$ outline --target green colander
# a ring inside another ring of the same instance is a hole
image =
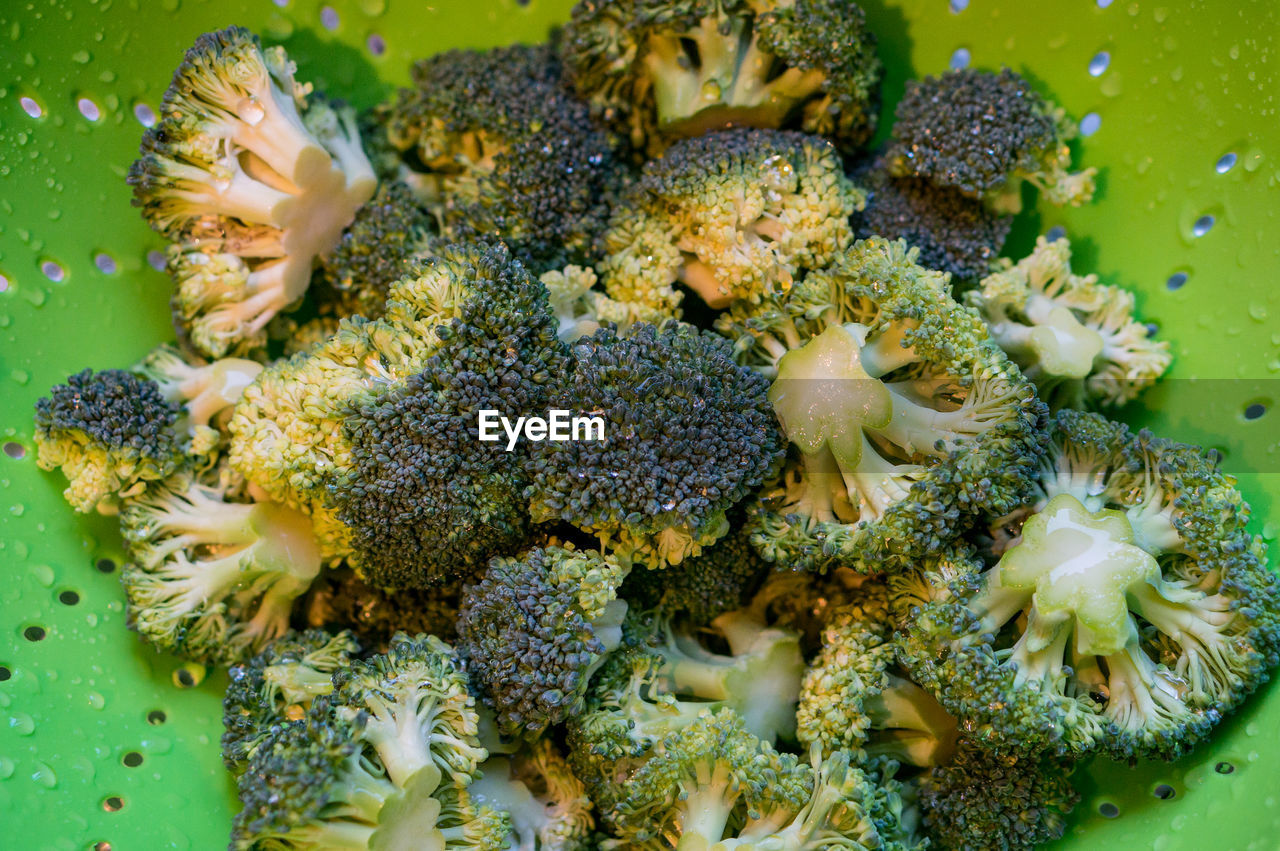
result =
[[[61,477],[37,471],[31,439],[31,405],[46,389],[80,367],[126,366],[170,334],[158,239],[131,208],[124,175],[182,52],[199,33],[237,22],[287,46],[301,77],[364,107],[406,81],[410,60],[441,49],[541,39],[573,0],[333,0],[2,0],[0,15],[0,849],[115,849],[224,848],[235,799],[217,753],[224,677],[155,653],[127,631],[117,576],[121,548],[111,519],[74,516],[61,497]],[[1280,494],[1280,216],[1280,52],[1280,9],[1273,0],[1050,0],[866,0],[886,65],[886,118],[907,79],[957,66],[1014,67],[1081,120],[1080,162],[1102,171],[1096,204],[1080,210],[1033,209],[1020,218],[1007,251],[1027,252],[1036,234],[1062,227],[1072,240],[1078,267],[1138,291],[1141,314],[1174,343],[1172,376],[1125,416],[1164,435],[1217,447],[1255,508],[1254,530],[1274,540]],[[1077,775],[1083,799],[1059,848],[1276,849],[1280,841],[1280,692],[1259,694],[1208,743],[1177,763],[1127,766],[1096,760]]]

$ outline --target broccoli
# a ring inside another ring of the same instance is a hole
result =
[[[729,515],[730,532],[698,555],[687,558],[679,566],[661,570],[637,570],[631,572],[622,588],[621,596],[643,609],[655,611],[673,619],[686,619],[694,626],[705,625],[720,615],[745,606],[769,572],[769,565],[761,559],[750,542],[749,533],[740,512],[736,510]]]
[[[177,424],[180,430],[185,430],[190,440],[188,452],[195,455],[207,455],[219,448],[223,440],[223,430],[231,408],[239,401],[245,389],[263,370],[262,364],[252,360],[237,358],[223,358],[207,363],[190,363],[174,346],[162,345],[154,348],[132,370],[156,383],[164,397],[181,408],[183,414]]]
[[[330,254],[321,258],[322,285],[315,290],[316,299],[340,316],[359,315],[372,319],[382,316],[390,288],[401,278],[415,255],[427,251],[433,228],[432,219],[405,184],[394,181],[382,184],[372,199],[361,208]]]
[[[739,299],[757,303],[763,295],[787,289],[804,270],[826,266],[853,241],[848,216],[865,205],[865,194],[845,177],[839,155],[829,141],[799,133],[748,129],[727,131],[676,143],[660,158],[646,164],[639,180],[625,194],[602,241],[604,256],[599,268],[607,295],[631,308],[639,319],[677,315],[682,293],[674,287],[678,281],[697,293],[708,305],[719,308]]]
[[[517,548],[527,527],[520,453],[509,453],[476,440],[476,410],[490,407],[506,414],[542,409],[553,377],[563,371],[564,345],[558,341],[545,290],[500,246],[452,246],[420,261],[390,291],[385,316],[375,321],[352,316],[341,321],[338,333],[317,347],[271,365],[246,392],[230,421],[232,464],[273,499],[309,512],[323,525],[327,555],[346,556],[378,587],[423,586],[480,566],[500,550]]]
[[[301,720],[280,726],[258,749],[237,784],[243,808],[235,820],[231,848],[357,849],[502,849],[511,827],[508,816],[472,801],[467,790],[487,754],[477,741],[477,718],[460,661],[449,646],[432,637],[397,635],[388,652],[335,673],[333,694],[317,697]]]
[[[389,591],[371,586],[350,569],[345,567],[326,571],[312,584],[303,608],[307,624],[313,627],[350,629],[358,633],[365,646],[384,651],[395,632],[430,634],[452,644],[457,636],[456,623],[461,602],[462,581],[450,581],[427,589],[407,588]]]
[[[753,541],[767,560],[816,570],[840,564],[875,572],[896,570],[957,538],[966,515],[1013,510],[1026,493],[1041,446],[1044,409],[1030,385],[989,337],[979,318],[950,298],[946,275],[919,267],[915,249],[877,237],[858,242],[829,269],[812,272],[786,295],[755,306],[737,305],[717,319],[717,329],[735,341],[742,360],[774,380],[768,396],[795,451],[780,479],[765,489],[753,521]]]
[[[896,109],[893,134],[883,155],[890,173],[899,177],[921,177],[943,187],[952,187],[970,197],[981,199],[999,213],[1018,213],[1021,208],[1021,187],[1023,180],[1039,188],[1052,204],[1078,206],[1092,200],[1096,168],[1070,173],[1070,152],[1066,144],[1077,131],[1062,109],[1038,95],[1025,79],[1004,67],[999,74],[964,68],[909,83]]]
[[[560,40],[567,80],[640,151],[656,156],[671,139],[732,127],[793,128],[831,137],[848,153],[865,143],[874,132],[879,110],[879,86],[882,67],[862,9],[850,0],[624,0],[620,2],[580,0]]]
[[[1072,273],[1070,242],[1064,237],[1051,242],[1040,236],[1033,253],[1016,263],[1005,259],[976,289],[965,294],[966,303],[979,310],[991,331],[991,336],[1034,382],[1051,408],[1117,406],[1130,402],[1160,377],[1172,361],[1168,342],[1150,340],[1147,326],[1134,317],[1134,295],[1122,287],[1099,284],[1095,275],[1081,276]]]
[[[332,673],[349,665],[361,648],[353,634],[345,631],[332,635],[322,630],[309,630],[301,633],[287,633],[271,642],[259,653],[248,660],[232,666],[229,672],[229,683],[223,703],[224,730],[221,742],[223,761],[234,774],[242,773],[257,750],[279,724],[300,720],[315,698],[333,692]]]
[[[162,100],[160,121],[144,133],[140,156],[129,172],[135,202],[149,223],[170,241],[169,270],[176,281],[175,320],[200,352],[216,357],[262,345],[266,322],[306,292],[315,259],[331,250],[359,207],[372,196],[377,182],[360,143],[353,112],[309,95],[309,87],[294,80],[295,67],[280,47],[263,49],[257,37],[241,27],[202,34],[187,52]]]
[[[824,573],[816,573],[799,568],[774,566],[747,606],[759,620],[800,633],[802,651],[806,658],[814,658],[822,648],[824,630],[835,612],[843,608],[855,608],[865,622],[888,622],[891,616],[891,597],[883,577],[859,572],[851,568],[836,566]]]
[[[673,624],[668,617],[650,612],[632,612],[624,623],[624,644],[610,654],[591,680],[584,711],[568,720],[569,759],[605,818],[627,777],[650,756],[665,736],[686,726],[707,712],[731,709],[747,731],[769,743],[795,736],[795,710],[804,664],[797,633],[769,626],[750,610],[739,610],[716,617],[704,635],[725,644],[726,654],[710,649],[688,624]]]
[[[481,581],[465,590],[458,620],[459,641],[475,683],[497,714],[498,729],[503,735],[537,738],[549,727],[581,711],[590,675],[622,638],[621,625],[628,606],[616,595],[629,567],[593,551],[579,551],[568,545],[532,549],[519,558],[493,558]]]
[[[594,288],[598,281],[597,273],[589,267],[570,265],[563,269],[545,272],[539,278],[547,290],[550,304],[558,322],[558,335],[563,342],[572,343],[585,336],[589,336],[606,324],[612,324],[623,334],[636,322],[646,317],[659,323],[666,317],[662,312],[649,310],[640,305],[615,300]]]
[[[878,785],[872,777],[849,765],[847,755],[839,753],[809,766],[753,737],[732,710],[706,714],[664,738],[647,761],[624,783],[610,819],[624,841],[623,847],[651,851],[674,849],[764,848],[809,851],[830,848],[875,848],[898,851],[917,846],[907,841],[896,817],[900,798],[895,784]]]
[[[933,768],[918,780],[920,806],[924,828],[931,841],[930,847],[945,851],[968,851],[985,848],[994,851],[1023,851],[1060,838],[1066,829],[1065,820],[1081,797],[1070,784],[1072,764],[1061,759],[1016,757],[996,758],[980,749],[962,744],[949,764]]]
[[[156,647],[193,660],[227,664],[256,653],[287,630],[293,602],[319,573],[321,556],[309,518],[293,509],[269,502],[235,503],[226,501],[223,489],[197,482],[186,472],[149,485],[142,493],[125,501],[119,514],[130,561],[122,573],[130,626]]]
[[[595,823],[591,801],[582,782],[572,772],[565,758],[548,739],[541,739],[512,755],[491,756],[480,768],[481,776],[467,789],[476,804],[507,813],[511,821],[510,851],[591,851],[599,847],[593,840]]]
[[[948,273],[953,276],[953,282],[975,282],[988,274],[1011,228],[1012,217],[991,212],[981,203],[950,187],[938,186],[922,178],[892,177],[878,165],[853,178],[868,189],[866,209],[853,215],[853,231],[858,238],[881,236],[890,240],[902,239],[920,251],[919,262],[924,267]]]
[[[926,767],[947,763],[955,751],[958,724],[929,693],[907,678],[897,667],[897,646],[885,621],[867,620],[860,606],[852,605],[833,610],[824,630],[822,650],[804,673],[797,711],[797,737],[802,745],[817,747],[824,756],[842,750],[857,754],[861,760],[889,757],[901,764]]]
[[[367,580],[380,587],[424,587],[480,569],[492,556],[520,551],[529,536],[529,510],[523,494],[528,480],[522,468],[528,451],[522,446],[515,451],[479,439],[478,411],[493,410],[512,419],[547,408],[554,385],[566,368],[566,346],[558,339],[545,288],[501,247],[458,247],[436,258],[417,281],[402,286],[415,301],[440,305],[429,323],[401,317],[396,301],[390,302],[386,319],[410,335],[407,344],[423,347],[426,338],[439,338],[421,372],[381,388],[381,393],[358,397],[343,416],[339,439],[350,448],[350,467],[331,484],[329,496],[339,519],[350,529],[354,564]]]
[[[128,371],[111,369],[97,372],[87,369],[69,377],[66,384],[53,387],[49,396],[36,402],[34,435],[39,468],[46,470],[61,468],[69,483],[62,495],[78,512],[113,511],[119,499],[137,495],[148,483],[170,477],[184,462],[183,442],[176,426],[180,415],[178,407],[167,399],[155,383]]]
[[[1124,760],[1140,755],[1172,759],[1189,749],[1263,681],[1280,656],[1277,586],[1260,548],[1243,527],[1248,513],[1231,479],[1199,448],[1138,433],[1096,415],[1064,410],[1055,415],[1051,449],[1041,463],[1037,492],[1016,514],[997,523],[1018,531],[1008,540],[995,537],[998,561],[980,573],[960,573],[947,593],[914,609],[903,639],[901,658],[915,681],[931,691],[971,734],[975,744],[995,753],[1084,755],[1099,752]]]
[[[534,521],[560,519],[601,538],[601,543],[653,568],[681,562],[728,532],[727,511],[771,475],[782,453],[781,437],[766,398],[767,381],[733,362],[730,345],[714,334],[678,323],[659,329],[640,323],[623,336],[606,327],[572,345],[573,372],[558,384],[548,406],[603,418],[605,439],[532,443],[528,459],[530,507]]]
[[[558,65],[549,46],[516,45],[482,51],[454,49],[417,62],[412,71],[414,87],[402,90],[395,102],[382,108],[376,117],[391,146],[402,153],[399,174],[430,211],[448,240],[500,237],[535,274],[589,260],[608,215],[609,204],[621,177],[607,133],[591,121],[587,108],[561,88]]]

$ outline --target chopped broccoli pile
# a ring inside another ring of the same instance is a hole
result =
[[[1071,172],[1072,121],[1013,71],[960,70],[908,83],[882,149],[862,151],[877,129],[881,64],[865,13],[849,0],[579,0],[567,25],[542,44],[444,52],[413,64],[410,86],[362,112],[311,91],[283,50],[236,26],[199,36],[178,69],[128,178],[144,217],[166,240],[176,344],[160,344],[133,366],[75,372],[36,404],[32,433],[39,467],[60,470],[73,509],[117,516],[128,559],[121,573],[128,626],[156,649],[229,671],[221,752],[241,801],[230,848],[407,851],[1023,851],[1064,836],[1079,798],[1072,775],[1084,759],[1175,760],[1201,745],[1280,663],[1280,588],[1243,496],[1216,453],[1109,420],[1170,369],[1170,347],[1136,317],[1134,293],[1073,267],[1069,240],[1041,238],[1025,258],[1000,257],[1029,183],[1054,205],[1091,201],[1095,169]]]

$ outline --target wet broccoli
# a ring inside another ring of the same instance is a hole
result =
[[[716,0],[625,0],[621,2],[583,0],[576,5],[560,40],[568,80],[585,99],[639,150],[653,157],[671,140],[737,126],[798,129],[832,138],[847,152],[863,144],[874,131],[879,110],[879,86],[882,67],[862,9],[850,0]]]
[[[200,353],[215,357],[264,345],[266,323],[306,293],[315,260],[332,249],[360,206],[373,195],[377,181],[362,149],[353,113],[346,107],[327,103],[294,78],[295,67],[280,47],[263,49],[256,35],[238,26],[201,35],[187,52],[162,100],[159,121],[144,133],[140,155],[127,178],[145,218],[171,242],[167,268],[175,280],[174,319]]]
[[[446,239],[500,238],[536,273],[590,259],[596,239],[607,218],[610,199],[621,176],[608,135],[591,121],[587,108],[560,86],[558,64],[549,47],[516,45],[486,50],[452,50],[417,62],[412,71],[414,83],[376,116],[391,146],[401,152],[400,176],[434,215]]]
[[[1095,168],[1069,173],[1071,156],[1067,144],[1077,131],[1062,109],[1038,95],[1025,79],[1006,68],[997,73],[965,68],[910,83],[897,107],[893,133],[883,157],[894,176],[925,178],[940,186],[952,187],[970,197],[981,199],[998,212],[1017,213],[1021,207],[1021,188],[1023,180],[1039,188],[1048,202],[1078,206],[1093,199]]]
[[[532,443],[528,465],[532,516],[537,521],[559,519],[600,537],[604,546],[652,567],[679,563],[728,532],[727,511],[771,475],[781,454],[781,438],[765,397],[767,381],[732,362],[730,345],[715,335],[680,323],[659,329],[641,323],[624,336],[604,328],[572,346],[572,372],[555,388],[549,407],[602,417],[605,439]]]
[[[801,133],[746,129],[717,133],[676,143],[659,158],[646,164],[639,180],[625,194],[602,241],[604,257],[598,268],[606,294],[646,321],[677,315],[683,294],[674,287],[679,282],[698,294],[708,305],[719,308],[739,299],[757,303],[763,295],[787,290],[805,270],[829,265],[853,241],[848,216],[864,206],[865,194],[845,177],[839,155],[828,141]]]

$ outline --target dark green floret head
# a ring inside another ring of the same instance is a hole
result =
[[[117,504],[119,499],[139,492],[146,482],[162,479],[173,473],[183,462],[183,442],[175,428],[180,410],[164,396],[155,382],[124,370],[105,370],[95,373],[87,368],[69,377],[66,384],[53,387],[49,396],[38,400],[35,409],[35,433],[38,466],[45,470],[61,468],[69,483],[63,495],[81,513],[95,510],[98,506]]]
[[[782,452],[782,439],[767,400],[767,380],[733,362],[731,345],[715,334],[678,323],[659,328],[639,323],[624,336],[606,328],[573,344],[572,370],[550,400],[551,407],[603,418],[605,439],[533,443],[529,463],[531,510],[536,521],[560,519],[597,536],[609,547],[651,566],[679,563],[728,532],[727,511],[758,487],[775,469]]]
[[[518,558],[494,558],[481,581],[466,590],[459,616],[460,648],[466,653],[470,672],[485,699],[496,711],[499,730],[507,735],[537,738],[548,727],[580,712],[591,673],[603,662],[605,654],[619,643],[627,604],[616,596],[628,568],[596,552],[555,546],[531,550]]]

